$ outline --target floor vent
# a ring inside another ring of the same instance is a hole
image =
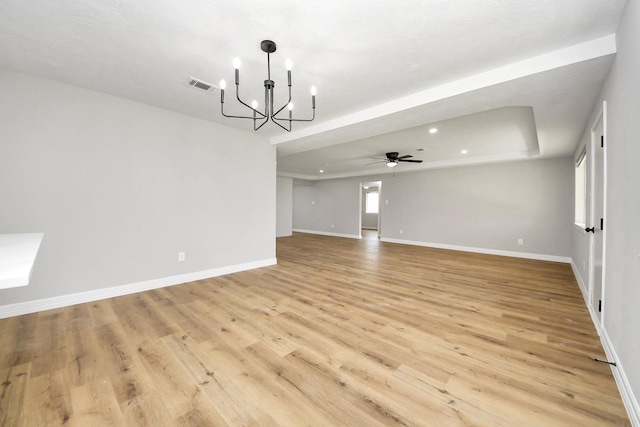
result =
[[[189,77],[185,82],[185,85],[198,89],[211,93],[212,93],[217,89],[219,89],[217,87],[211,84],[201,80],[193,77]]]

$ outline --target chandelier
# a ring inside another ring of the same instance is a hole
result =
[[[244,116],[224,114],[224,96],[226,85],[224,80],[220,80],[221,98],[221,112],[224,117],[232,118],[251,119],[254,123],[254,132],[259,129],[270,120],[290,133],[292,122],[309,122],[315,120],[315,100],[316,90],[314,86],[311,87],[311,95],[312,117],[308,119],[293,118],[293,106],[291,92],[292,83],[291,72],[292,65],[290,60],[286,60],[286,64],[288,79],[288,100],[283,106],[276,110],[274,106],[274,92],[275,82],[271,79],[270,58],[270,54],[276,51],[276,43],[270,40],[263,40],[261,43],[261,50],[267,53],[267,78],[264,82],[264,108],[259,110],[258,103],[255,99],[249,104],[245,102],[240,98],[239,91],[239,72],[240,62],[238,58],[234,59],[233,63],[235,71],[236,99],[243,105],[249,109],[251,115]],[[288,118],[276,116],[286,108],[288,109]]]

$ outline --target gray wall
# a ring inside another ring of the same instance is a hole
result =
[[[0,233],[44,232],[44,239],[34,267],[31,284],[22,288],[0,290],[0,305],[64,295],[275,258],[275,149],[263,138],[250,132],[242,132],[206,121],[76,87],[0,70]],[[186,261],[177,263],[178,251],[186,251]]]
[[[314,182],[299,180],[294,180],[293,195],[293,229],[298,230],[312,231],[324,233],[332,233],[355,237],[360,236],[360,223],[361,207],[360,202],[361,180],[347,179],[349,180],[329,180]]]
[[[596,119],[602,99],[607,101],[607,172],[605,286],[602,332],[606,340],[610,342],[615,352],[619,366],[615,373],[623,372],[636,399],[640,394],[640,341],[639,337],[640,317],[640,170],[637,163],[640,158],[640,119],[640,1],[628,1],[616,34],[618,52],[611,70],[606,80],[602,95],[593,112],[589,125]],[[574,235],[574,245],[573,256],[577,259],[587,257],[588,237],[576,231]],[[635,403],[636,411],[639,405],[637,399]],[[583,274],[577,264],[579,274]]]
[[[384,181],[383,212],[383,237],[470,247],[556,256],[569,256],[571,242],[570,225],[572,221],[573,203],[573,172],[571,159],[566,158],[515,162],[437,170],[410,174],[399,174]],[[518,245],[518,239],[523,239],[523,245]]]
[[[336,232],[348,235],[359,235],[358,227],[360,182],[382,180],[381,237],[415,242],[544,255],[558,257],[568,257],[571,252],[571,227],[573,216],[573,164],[570,158],[525,161],[381,175],[376,177],[349,178],[312,182],[294,181],[294,228],[322,232]],[[523,246],[516,243],[519,238],[524,240]]]
[[[276,183],[276,237],[284,237],[292,235],[292,224],[293,209],[292,205],[293,180],[292,178],[278,176]]]

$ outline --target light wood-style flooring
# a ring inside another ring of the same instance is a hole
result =
[[[606,358],[569,265],[417,247],[379,242],[370,232],[364,240],[297,234],[277,241],[278,265],[201,281],[29,315],[0,320],[0,426],[381,426],[615,426],[630,425],[609,366],[591,359]]]

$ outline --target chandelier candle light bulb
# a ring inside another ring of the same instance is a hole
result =
[[[291,81],[291,77],[292,63],[290,59],[287,59],[285,63],[285,66],[287,70],[288,80],[288,85],[290,88],[292,84]]]
[[[221,91],[221,104],[225,103],[224,102],[224,91],[226,87],[226,81],[223,79],[222,79],[219,84]]]
[[[235,76],[236,94],[236,98],[240,104],[252,110],[252,116],[238,115],[232,115],[224,113],[224,92],[226,88],[226,84],[224,80],[220,80],[221,100],[221,112],[224,117],[248,119],[252,119],[254,123],[254,131],[260,129],[267,121],[271,121],[287,131],[291,132],[292,122],[309,122],[315,120],[315,99],[316,91],[315,87],[311,87],[312,103],[312,114],[311,118],[305,119],[293,118],[292,109],[293,109],[292,96],[292,77],[291,75],[292,63],[290,59],[286,59],[285,66],[287,70],[288,86],[288,99],[286,103],[278,109],[274,106],[274,94],[275,82],[271,79],[270,54],[276,52],[276,46],[275,42],[268,40],[261,41],[261,48],[267,55],[267,79],[264,80],[265,100],[264,112],[257,110],[258,105],[257,101],[252,101],[250,106],[240,98],[239,91],[239,75],[240,61],[237,57],[233,61]],[[277,116],[287,106],[289,111],[288,118],[282,118]],[[281,122],[288,122],[288,125],[281,124]]]
[[[233,65],[235,70],[235,84],[238,85],[239,85],[239,76],[240,60],[237,58],[236,57],[233,61]]]

